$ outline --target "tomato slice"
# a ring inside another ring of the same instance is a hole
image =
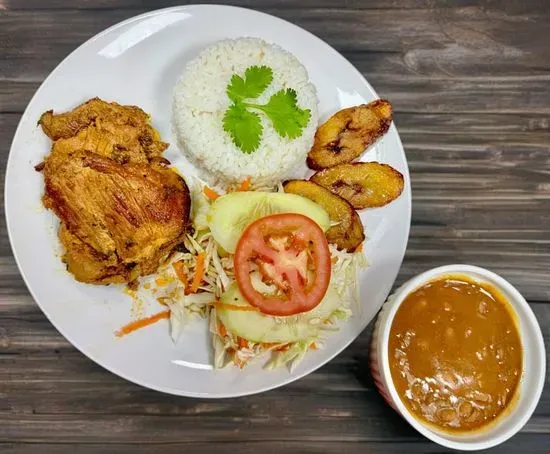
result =
[[[248,302],[266,314],[278,316],[288,316],[312,310],[321,302],[329,286],[331,270],[331,260],[327,240],[321,228],[311,219],[303,215],[290,213],[271,215],[258,219],[245,230],[238,242],[234,258],[235,275],[240,291]],[[264,283],[277,290],[272,293],[264,293],[253,286],[252,274],[258,270]]]

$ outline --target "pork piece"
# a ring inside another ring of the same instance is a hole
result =
[[[98,98],[93,98],[67,113],[55,114],[51,110],[44,113],[38,122],[47,136],[55,142],[54,146],[69,150],[84,149],[92,150],[123,163],[136,160],[141,161],[162,156],[163,151],[168,147],[167,143],[161,141],[158,133],[149,123],[149,115],[136,106],[123,106],[116,103],[108,103]]]
[[[174,170],[170,169],[160,150],[167,145],[158,140],[158,133],[148,125],[139,123],[139,119],[148,117],[141,109],[97,101],[100,107],[106,105],[86,126],[82,126],[91,114],[84,115],[80,109],[92,103],[94,99],[75,109],[75,119],[68,114],[42,116],[40,123],[47,134],[57,138],[43,164],[45,187],[43,202],[46,207],[53,210],[61,221],[59,237],[65,249],[64,259],[69,271],[81,282],[100,284],[132,282],[138,277],[156,272],[159,265],[180,244],[188,226],[190,205],[189,191],[185,182]],[[138,139],[149,127],[153,132],[151,141],[145,145]],[[125,114],[128,110],[135,113],[137,127],[126,121],[133,117]],[[70,131],[74,131],[75,136],[67,137]],[[120,159],[120,150],[124,151],[124,158]],[[43,118],[46,122],[46,128],[42,123]]]

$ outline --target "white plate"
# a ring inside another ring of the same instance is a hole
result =
[[[207,397],[229,397],[261,392],[293,381],[313,371],[331,359],[352,342],[372,319],[388,295],[400,267],[408,239],[411,199],[408,169],[404,152],[396,129],[393,125],[384,138],[364,155],[364,160],[374,160],[390,164],[405,174],[406,186],[401,197],[386,207],[362,212],[361,217],[366,226],[366,254],[372,266],[360,276],[362,300],[361,311],[329,338],[324,349],[310,353],[291,375],[287,370],[264,371],[258,363],[242,371],[234,368],[217,371],[211,369],[211,349],[205,321],[194,322],[175,346],[170,339],[166,320],[120,339],[112,333],[130,320],[132,301],[119,286],[96,286],[77,283],[65,270],[59,256],[60,247],[56,235],[57,221],[54,215],[42,208],[43,177],[32,168],[50,151],[50,141],[36,125],[40,114],[47,110],[65,111],[92,97],[137,105],[152,115],[153,123],[164,139],[172,144],[166,156],[185,175],[194,172],[179,155],[170,126],[170,106],[172,89],[185,64],[203,48],[221,39],[254,36],[276,43],[293,53],[305,66],[318,91],[321,120],[343,107],[370,101],[378,96],[353,66],[326,43],[300,28],[277,18],[250,10],[223,6],[184,6],[148,13],[117,24],[86,42],[63,61],[44,82],[29,104],[16,131],[7,166],[5,204],[9,235],[19,268],[34,298],[55,327],[77,348],[94,361],[121,377],[150,388],[179,395]],[[160,307],[149,307],[151,313]]]

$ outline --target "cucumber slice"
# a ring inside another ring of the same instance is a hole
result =
[[[311,311],[287,317],[275,317],[256,311],[247,311],[231,309],[231,306],[250,306],[240,292],[238,286],[235,281],[222,296],[220,302],[223,303],[216,308],[217,316],[229,332],[252,342],[281,343],[295,342],[309,338],[317,333],[323,321],[329,317],[333,312],[341,306],[341,301],[337,292],[330,285],[325,296],[319,305]]]
[[[330,222],[328,214],[321,206],[306,198],[295,194],[256,192],[235,192],[220,197],[212,203],[207,219],[209,226],[214,238],[223,249],[230,253],[234,253],[238,241],[246,227],[259,218],[276,213],[295,213],[302,214],[313,220],[325,231],[329,228]]]

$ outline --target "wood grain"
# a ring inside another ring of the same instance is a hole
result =
[[[221,3],[255,7],[296,23],[321,37],[342,52],[368,79],[380,95],[393,101],[397,124],[408,157],[413,193],[413,217],[408,251],[396,284],[430,267],[455,261],[476,264],[495,270],[515,284],[531,304],[543,331],[546,346],[550,341],[550,92],[550,2],[546,0],[513,1],[426,0],[306,0],[221,1]],[[4,215],[0,219],[0,452],[9,454],[124,453],[229,452],[298,453],[420,453],[451,452],[425,440],[384,404],[375,390],[365,362],[372,327],[368,327],[347,350],[318,371],[283,388],[261,395],[222,401],[177,398],[144,389],[112,375],[80,354],[54,329],[34,303],[20,277],[8,241]],[[175,0],[0,0],[0,174],[3,184],[10,143],[25,106],[48,73],[75,47],[110,25],[150,9],[182,4]],[[548,375],[546,387],[536,412],[521,433],[491,452],[550,452],[550,385]]]
[[[307,3],[301,3],[290,0],[264,0],[260,2],[252,0],[218,0],[216,4],[223,4],[257,9],[274,8],[280,9],[287,8],[300,8],[304,6],[314,8],[331,8],[344,7],[348,9],[373,10],[380,9],[402,10],[432,8],[430,9],[445,8],[451,9],[458,7],[477,6],[484,9],[519,13],[522,12],[539,11],[548,5],[547,0],[524,0],[520,1],[508,0],[497,2],[490,0],[462,0],[458,1],[448,0],[371,0],[367,2],[363,0],[318,0]],[[134,9],[138,8],[157,9],[188,4],[209,4],[208,0],[194,0],[190,1],[174,0],[80,0],[68,4],[63,0],[4,0],[3,6],[5,10],[72,9]]]
[[[277,442],[270,441],[264,442],[241,442],[175,443],[164,444],[160,443],[154,443],[142,445],[132,444],[123,444],[111,445],[111,449],[118,454],[152,454],[161,452],[165,454],[178,454],[191,452],[196,454],[227,453],[234,453],[236,449],[241,454],[255,454],[260,452],[266,454],[279,454],[283,452],[306,454],[333,453],[350,454],[378,453],[399,454],[406,452],[412,454],[429,454],[454,452],[420,440],[404,440],[399,442],[393,441],[313,442],[306,443],[289,441]],[[104,444],[50,444],[46,445],[36,444],[7,444],[2,453],[9,454],[103,454],[107,451]],[[504,445],[498,450],[499,454],[517,454],[518,450],[530,450],[534,445],[540,448],[542,452],[547,452],[550,447],[550,440],[543,434],[534,434],[524,435],[520,434],[516,437],[514,445]]]
[[[478,6],[401,9],[361,9],[321,8],[315,4],[315,8],[258,8],[295,23],[316,34],[352,59],[360,70],[371,76],[380,65],[383,77],[437,75],[449,77],[462,76],[483,82],[480,76],[491,76],[504,78],[519,77],[529,80],[536,76],[548,77],[550,50],[539,37],[550,35],[550,10],[543,8],[527,11],[496,11]],[[55,67],[59,60],[91,36],[116,23],[147,10],[106,9],[70,10],[14,11],[0,15],[0,29],[5,38],[0,40],[0,49],[4,55],[2,77],[20,80],[40,80]],[[72,24],[60,35],[59,24]],[[13,45],[13,36],[18,36],[17,47]]]

